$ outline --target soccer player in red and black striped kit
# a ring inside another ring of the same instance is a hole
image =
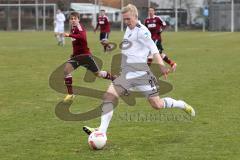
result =
[[[163,20],[158,16],[155,15],[155,9],[150,7],[148,11],[149,17],[146,18],[144,24],[145,22],[145,25],[149,30],[151,32],[152,38],[155,43],[156,44],[160,54],[163,60],[170,65],[173,71],[175,71],[177,64],[172,60],[165,54],[164,55],[163,50],[164,50],[162,44],[161,32],[166,28],[166,24],[164,20]],[[152,57],[149,57],[148,60],[148,64],[150,65],[152,61]]]
[[[71,101],[75,97],[73,93],[72,84],[72,77],[71,73],[80,66],[83,66],[94,73],[97,77],[100,77],[106,79],[113,80],[114,78],[111,74],[106,71],[100,71],[98,67],[93,58],[87,43],[86,31],[80,23],[80,17],[79,13],[73,11],[70,15],[70,19],[71,29],[70,33],[64,33],[65,38],[66,37],[71,37],[72,41],[73,53],[68,61],[66,62],[64,70],[64,78],[68,93],[68,94],[64,99],[65,102]]]
[[[94,30],[95,33],[100,25],[100,41],[104,49],[104,52],[106,52],[108,48],[110,48],[108,40],[110,32],[110,25],[108,17],[105,14],[105,10],[100,10],[100,14],[97,21],[97,25],[95,29]]]

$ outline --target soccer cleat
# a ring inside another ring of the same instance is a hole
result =
[[[88,127],[89,126],[84,126],[83,129],[84,132],[89,135],[93,132],[98,130],[99,129]]]
[[[172,71],[175,72],[177,65],[178,64],[174,62],[171,66]]]
[[[192,106],[188,105],[190,104],[185,103],[185,107],[184,110],[185,112],[193,117],[195,116],[195,111]]]
[[[76,96],[72,94],[68,94],[64,99],[64,102],[68,102],[73,101],[73,100],[75,97]]]

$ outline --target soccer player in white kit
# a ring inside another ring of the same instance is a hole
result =
[[[65,42],[64,35],[64,23],[66,19],[64,15],[61,11],[62,10],[58,9],[57,12],[54,22],[54,30],[55,36],[58,42],[58,45],[63,46],[64,46]]]
[[[98,130],[101,132],[106,133],[111,119],[113,115],[114,106],[119,97],[125,93],[123,92],[129,91],[129,89],[134,88],[144,94],[150,104],[154,109],[173,108],[177,108],[181,109],[191,116],[195,116],[195,112],[193,108],[182,100],[176,100],[170,97],[160,98],[158,94],[157,80],[150,70],[147,64],[147,61],[149,54],[154,58],[156,62],[159,66],[161,72],[166,78],[169,70],[165,65],[154,42],[151,38],[151,34],[147,28],[142,24],[138,20],[138,12],[136,6],[129,4],[122,9],[122,14],[123,20],[127,27],[124,35],[124,39],[122,43],[122,54],[121,71],[121,75],[114,80],[109,87],[103,98],[102,108],[101,123],[99,128],[91,128],[87,126],[84,126],[83,129],[87,134],[91,134],[93,131]]]

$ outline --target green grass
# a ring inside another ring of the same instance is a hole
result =
[[[179,99],[184,99],[196,109],[197,117],[190,120],[181,110],[166,110],[156,111],[151,108],[144,98],[138,98],[136,106],[132,107],[127,106],[122,100],[115,112],[108,131],[108,143],[105,149],[101,151],[93,151],[88,148],[87,137],[81,130],[83,125],[98,126],[100,118],[82,122],[68,122],[58,119],[55,114],[55,105],[63,99],[64,95],[51,89],[48,84],[48,78],[53,71],[68,58],[71,51],[70,41],[68,38],[66,48],[58,47],[51,32],[0,32],[0,136],[0,160],[7,160],[45,160],[105,159],[142,160],[148,159],[177,160],[189,159],[194,160],[235,160],[240,159],[240,126],[239,105],[240,89],[239,85],[240,79],[239,73],[240,69],[240,47],[239,43],[240,33],[194,32],[184,32],[176,33],[170,32],[164,33],[164,45],[166,53],[178,63],[178,67],[176,73],[169,75],[168,81],[174,86],[174,90],[164,96],[169,96]],[[109,70],[112,56],[120,52],[118,49],[107,55],[102,53],[102,49],[98,41],[98,34],[88,33],[89,46],[95,55],[103,60],[104,64],[103,68]],[[99,104],[102,100],[78,96],[70,109],[76,113],[88,110]],[[80,81],[85,69],[80,69],[74,73],[74,85],[85,86],[105,91],[110,82],[99,79],[94,83],[84,83]],[[119,44],[123,34],[119,32],[113,32],[110,36],[111,40]],[[150,114],[155,115],[157,119],[145,118]]]

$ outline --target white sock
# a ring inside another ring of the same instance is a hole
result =
[[[64,43],[65,45],[65,41],[64,36],[60,36],[62,37],[60,38],[63,45]]]
[[[60,36],[58,35],[57,34],[56,38],[58,42],[62,41],[60,40]]]
[[[103,102],[102,109],[101,124],[100,123],[99,131],[105,133],[106,135],[107,129],[108,127],[110,122],[113,115],[113,107],[114,109],[113,103],[109,102],[105,102],[104,104]]]
[[[185,107],[185,102],[181,100],[176,100],[169,97],[165,97],[164,99],[163,97],[164,103],[164,108],[177,108],[184,109]]]

